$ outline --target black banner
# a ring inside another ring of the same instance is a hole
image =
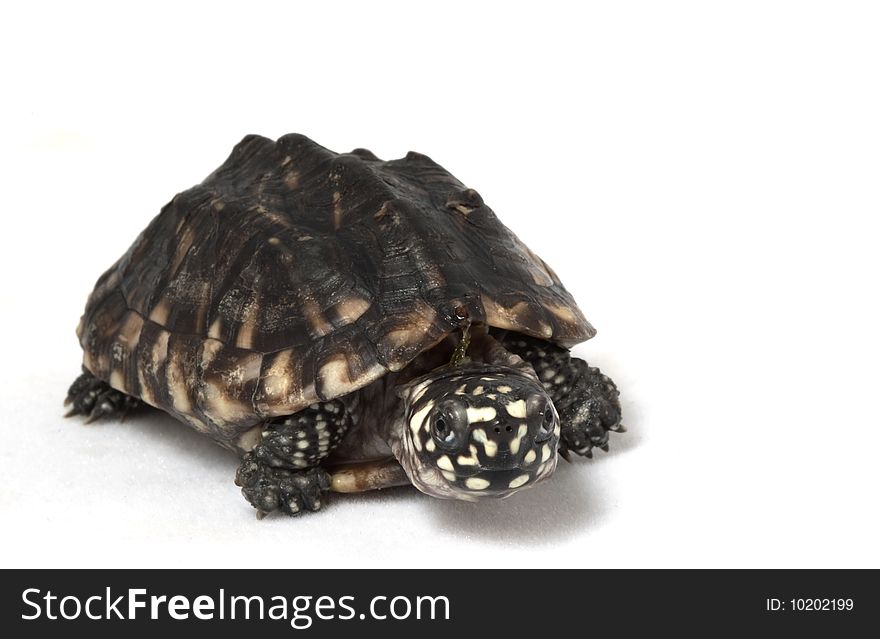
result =
[[[595,632],[684,631],[707,634],[740,630],[843,632],[866,628],[880,620],[875,571],[569,570],[418,570],[288,571],[227,570],[31,571],[4,571],[2,587],[2,627],[7,637],[35,631],[39,637],[81,631],[91,637],[162,633],[163,637],[191,635],[193,631],[215,632],[225,625],[232,632],[254,632],[257,637],[341,636],[366,630],[384,637],[470,637],[482,633],[494,637],[544,637],[582,635]]]

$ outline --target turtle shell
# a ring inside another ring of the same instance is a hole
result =
[[[311,403],[345,395],[406,364],[470,320],[571,346],[595,333],[553,271],[500,222],[482,198],[425,155],[410,153],[403,159],[382,161],[365,149],[337,155],[301,135],[286,135],[275,142],[259,136],[247,136],[233,150],[226,162],[199,185],[173,197],[121,258],[98,280],[78,329],[86,368],[118,389],[165,410],[223,442],[232,440],[265,418],[295,413]]]

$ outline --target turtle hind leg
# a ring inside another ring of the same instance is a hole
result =
[[[320,466],[346,433],[352,422],[341,401],[335,400],[313,405],[293,415],[271,421],[265,424],[260,443],[244,456],[237,471],[235,482],[248,502],[257,509],[257,516],[261,518],[267,514],[276,510],[291,516],[321,509],[324,495],[331,489],[330,474]]]
[[[614,382],[597,368],[589,366],[586,361],[571,356],[569,351],[546,341],[517,334],[508,333],[501,338],[504,346],[530,363],[550,396],[559,414],[561,423],[560,454],[567,459],[570,451],[583,456],[592,457],[592,448],[597,447],[607,451],[609,432],[622,432],[619,392]]]
[[[123,418],[131,412],[145,405],[142,401],[137,398],[114,389],[83,368],[83,372],[73,383],[69,388],[65,404],[71,407],[66,416],[81,415],[86,415],[85,424],[104,417],[116,417]]]

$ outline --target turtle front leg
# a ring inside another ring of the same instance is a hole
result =
[[[567,458],[569,451],[591,458],[593,446],[607,451],[609,432],[622,432],[619,392],[614,382],[597,368],[589,366],[586,361],[571,356],[569,351],[546,341],[517,334],[506,334],[501,339],[504,346],[530,363],[553,401],[560,417],[561,431],[559,451],[562,456]]]
[[[141,400],[110,387],[107,383],[99,379],[84,368],[82,373],[72,384],[69,389],[65,404],[71,406],[66,416],[81,415],[86,415],[85,423],[89,423],[103,417],[117,417],[124,418],[128,413],[145,405]]]
[[[263,430],[261,442],[244,456],[237,471],[235,482],[248,502],[255,507],[259,518],[277,510],[292,516],[321,509],[324,494],[330,490],[330,475],[320,465],[340,441],[352,422],[342,402],[334,400],[312,405],[296,414],[267,422]]]

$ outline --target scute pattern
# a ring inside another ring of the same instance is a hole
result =
[[[297,134],[274,141],[250,135],[237,145],[226,162],[199,185],[176,196],[147,227],[124,256],[99,279],[78,329],[86,368],[112,386],[166,410],[234,448],[236,438],[262,419],[295,413],[311,403],[345,395],[394,370],[398,370],[470,319],[571,346],[595,334],[553,271],[498,220],[480,197],[427,157],[413,152],[402,159],[384,162],[362,149],[340,156]]]

